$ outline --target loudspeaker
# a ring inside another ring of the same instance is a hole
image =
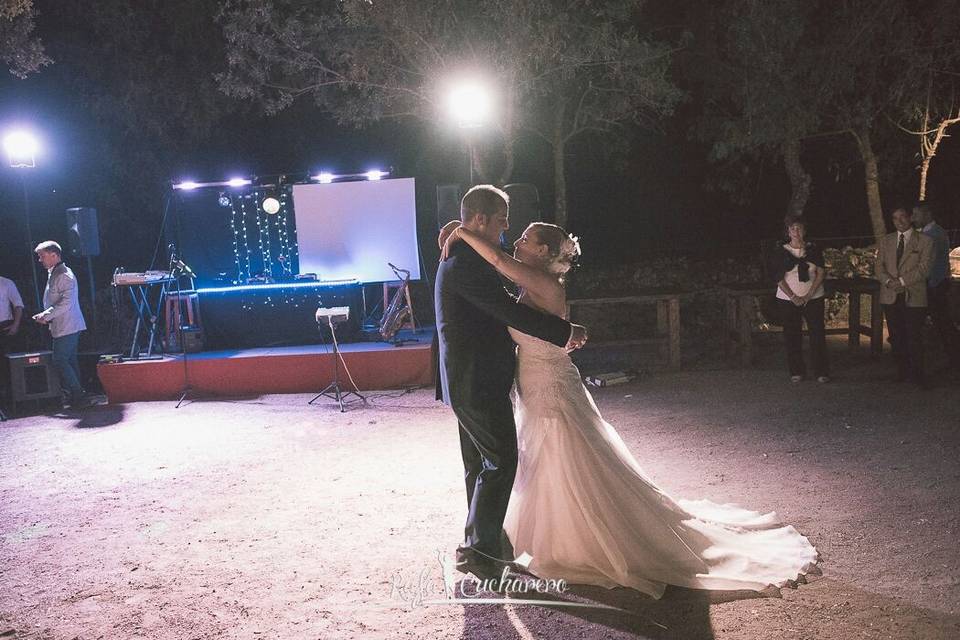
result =
[[[446,184],[444,185],[437,185],[437,213],[438,231],[446,224],[453,220],[460,220],[460,201],[462,197],[461,188],[459,184]]]
[[[508,246],[512,245],[522,234],[524,230],[530,223],[542,220],[538,190],[535,185],[527,183],[516,183],[506,185],[502,188],[509,195],[509,228],[504,235]]]
[[[7,354],[7,359],[10,367],[12,399],[14,403],[30,400],[53,398],[59,398],[61,394],[58,377],[52,359],[52,351],[41,351],[43,352]]]
[[[66,209],[66,214],[68,234],[68,245],[71,256],[99,256],[100,248],[96,208],[79,207]]]

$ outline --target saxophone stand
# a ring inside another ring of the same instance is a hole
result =
[[[335,323],[346,321],[349,316],[349,307],[337,307],[333,308],[318,308],[316,314],[318,325],[325,319],[330,329],[333,347],[334,363],[334,380],[312,399],[307,403],[312,405],[321,397],[326,397],[337,401],[341,413],[346,411],[345,405],[358,401],[366,403],[366,398],[356,391],[342,390],[340,386],[339,377],[340,362],[342,358],[335,333]],[[356,396],[354,400],[346,400],[350,396]]]

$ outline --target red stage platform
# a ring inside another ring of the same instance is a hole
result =
[[[166,356],[158,360],[128,361],[98,365],[97,372],[110,403],[177,399],[187,385],[197,395],[235,396],[239,395],[319,392],[334,379],[334,356],[330,345],[301,346],[206,352],[187,355],[185,364],[183,355]],[[341,353],[349,371],[360,390],[393,389],[433,384],[434,378],[431,337],[420,333],[420,343],[395,346],[388,343],[357,343],[341,345]],[[343,390],[352,390],[353,386],[341,366],[340,383]]]

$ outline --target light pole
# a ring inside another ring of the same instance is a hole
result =
[[[37,150],[39,146],[35,137],[27,131],[14,131],[4,137],[3,144],[8,157],[10,168],[24,170],[34,168]],[[25,171],[20,171],[20,177],[23,193],[30,270],[32,277],[35,302],[37,311],[41,310],[41,302],[35,261],[33,251],[34,247],[31,226],[31,220],[26,175]]]
[[[474,184],[474,158],[476,151],[475,146],[477,131],[485,126],[491,117],[492,109],[492,102],[490,93],[482,83],[472,80],[467,80],[458,83],[451,88],[448,98],[448,109],[451,116],[466,137],[469,159],[469,174],[470,187]]]

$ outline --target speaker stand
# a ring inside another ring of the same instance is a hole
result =
[[[307,403],[313,405],[320,397],[326,397],[337,401],[341,413],[346,411],[346,405],[358,401],[366,403],[366,397],[355,391],[345,391],[341,389],[339,381],[339,366],[341,357],[337,339],[336,338],[334,324],[331,317],[329,315],[327,318],[332,337],[334,361],[335,369],[333,381],[312,399]],[[356,396],[355,400],[346,400],[350,396]]]

